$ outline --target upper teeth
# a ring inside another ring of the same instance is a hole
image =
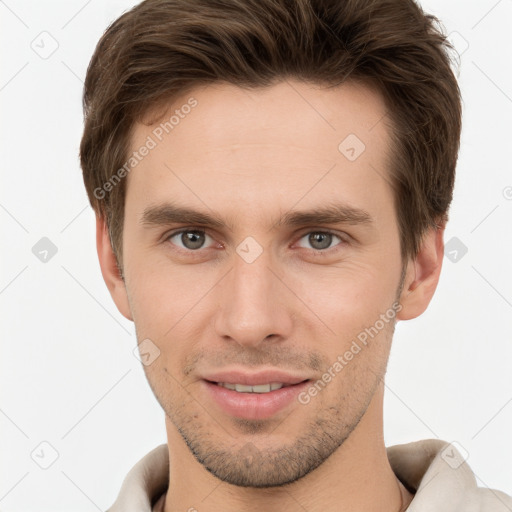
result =
[[[252,386],[240,384],[224,383],[219,383],[217,384],[228,389],[237,391],[238,392],[246,392],[261,393],[265,393],[282,388],[286,384],[280,383],[271,383],[259,385]]]

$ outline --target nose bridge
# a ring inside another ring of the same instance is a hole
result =
[[[232,292],[237,300],[238,304],[252,305],[259,308],[266,304],[268,296],[272,287],[272,282],[275,278],[270,269],[270,258],[266,255],[261,255],[255,261],[249,262],[238,256],[235,259],[231,279]]]
[[[291,321],[284,307],[283,298],[283,287],[272,271],[273,262],[270,251],[262,250],[257,255],[249,240],[248,245],[240,244],[233,259],[233,267],[227,276],[220,291],[218,314],[216,321],[216,327],[218,335],[231,338],[240,344],[247,345],[256,345],[265,340],[269,335],[286,336],[291,325]]]

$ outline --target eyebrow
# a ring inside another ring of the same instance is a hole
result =
[[[344,204],[335,203],[329,205],[302,211],[291,210],[283,215],[273,224],[272,228],[283,226],[293,227],[320,224],[335,224],[370,225],[375,221],[367,211]],[[177,223],[206,226],[212,228],[233,230],[233,223],[224,221],[220,216],[214,215],[171,203],[165,203],[145,208],[140,221],[141,224],[150,227],[157,227]]]

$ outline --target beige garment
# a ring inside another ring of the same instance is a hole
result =
[[[419,441],[388,447],[387,452],[391,467],[396,475],[414,496],[406,512],[512,512],[512,497],[500,491],[478,487],[473,472],[458,450],[447,442],[433,439]],[[130,471],[123,482],[118,498],[107,512],[163,512],[164,499],[169,477],[168,449],[166,444],[162,444],[143,457]]]

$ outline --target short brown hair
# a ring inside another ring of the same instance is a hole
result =
[[[337,86],[350,79],[376,85],[385,100],[393,129],[389,177],[394,190],[403,259],[417,255],[424,232],[447,221],[453,190],[461,127],[461,104],[459,87],[451,67],[450,46],[436,18],[427,14],[412,0],[146,0],[121,16],[109,26],[97,45],[87,71],[83,98],[85,125],[80,148],[80,159],[89,200],[97,215],[105,218],[118,265],[122,265],[122,241],[126,180],[121,180],[106,194],[98,194],[127,160],[133,126],[157,105],[183,94],[197,86],[219,81],[250,88],[265,87],[289,78],[326,86]]]

